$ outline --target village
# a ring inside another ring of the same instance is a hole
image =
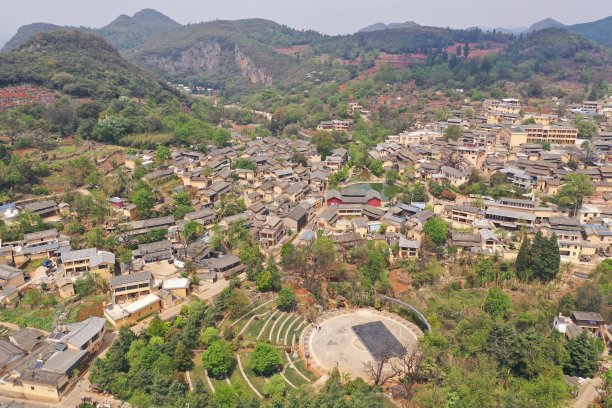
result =
[[[70,232],[61,226],[24,234],[22,240],[0,242],[0,303],[10,311],[34,290],[55,295],[69,302],[84,275],[94,275],[108,290],[101,307],[102,315],[67,324],[65,316],[54,317],[51,331],[25,327],[12,328],[0,344],[0,396],[59,404],[75,388],[109,332],[130,326],[136,332],[144,330],[156,315],[165,321],[176,317],[192,296],[210,303],[235,280],[246,280],[251,266],[234,245],[219,245],[219,237],[236,227],[247,231],[260,256],[280,263],[287,248],[307,248],[321,237],[329,238],[339,256],[348,256],[352,249],[373,241],[386,244],[389,265],[430,257],[441,247],[447,249],[437,255],[448,270],[461,257],[488,257],[513,263],[517,260],[522,243],[543,236],[557,241],[564,280],[586,283],[597,265],[612,256],[612,97],[596,101],[586,101],[571,107],[567,115],[540,114],[517,99],[489,100],[451,111],[446,120],[416,125],[413,129],[390,137],[367,151],[369,168],[357,169],[347,147],[335,146],[323,156],[308,138],[250,137],[233,130],[229,146],[201,151],[178,148],[132,151],[123,155],[115,170],[128,175],[139,173],[139,184],[155,194],[144,218],[143,205],[127,195],[107,198],[112,216],[99,227],[133,249],[126,255],[94,247],[74,246]],[[2,221],[9,226],[25,214],[37,215],[48,225],[64,224],[76,214],[60,193],[0,206]],[[603,340],[608,351],[612,344],[612,330],[600,313],[574,309],[570,316],[558,315],[549,325],[571,339],[584,331]],[[289,345],[287,353],[308,360],[304,346],[313,334],[309,331],[297,332],[302,316],[290,320],[289,313],[275,334],[279,344]],[[316,129],[304,130],[306,137],[321,132],[351,133],[352,119],[321,122]],[[592,138],[580,140],[576,116],[603,118]],[[430,220],[442,220],[449,230],[436,247],[427,231]],[[180,216],[163,210],[178,196],[186,209]],[[371,112],[357,103],[351,103],[349,112],[367,119]],[[304,277],[291,274],[285,280],[302,293]],[[310,324],[320,317],[321,310],[311,306],[303,321]],[[408,273],[397,273],[391,281],[408,286],[412,280]],[[89,195],[87,188],[78,189],[78,195]]]

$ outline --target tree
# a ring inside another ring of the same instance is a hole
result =
[[[139,214],[143,217],[148,216],[150,211],[154,206],[155,202],[153,195],[150,189],[146,188],[140,188],[133,193],[131,197],[131,201],[136,207]]]
[[[508,295],[505,294],[501,288],[497,287],[493,287],[489,289],[489,290],[482,309],[495,319],[506,319],[509,315],[512,309],[512,302]]]
[[[436,217],[431,217],[425,224],[423,230],[426,235],[437,245],[442,245],[446,242],[448,235],[448,228],[446,223],[443,219]]]
[[[374,159],[376,160],[372,160],[372,161],[368,167],[371,172],[376,176],[379,177],[383,175],[385,171],[384,169],[382,160],[378,159]]]
[[[376,344],[377,350],[372,361],[368,361],[365,366],[365,374],[370,381],[376,386],[383,386],[397,374],[391,369],[391,360],[397,356],[393,351],[393,347],[384,340]]]
[[[155,155],[157,162],[161,164],[163,163],[171,157],[171,153],[170,149],[166,146],[159,144],[156,149]]]
[[[280,398],[284,396],[286,392],[286,384],[283,378],[280,374],[275,374],[270,378],[268,382],[264,383],[263,392],[266,397],[270,397],[276,399]]]
[[[585,377],[591,377],[598,371],[603,346],[598,338],[592,338],[586,331],[582,331],[579,335],[568,341],[567,345],[567,349],[569,353],[569,359],[564,368],[564,372],[569,375]]]
[[[249,159],[247,158],[239,158],[233,163],[233,167],[236,169],[242,169],[255,170],[256,168],[255,164]]]
[[[275,372],[281,363],[281,361],[277,351],[272,345],[265,343],[258,343],[252,352],[250,358],[250,364],[252,369],[257,373],[261,375],[268,376]]]
[[[571,173],[566,176],[562,186],[555,197],[556,203],[560,205],[573,206],[575,214],[580,207],[581,209],[584,198],[590,196],[595,192],[595,188],[589,176],[583,174]]]
[[[207,350],[202,354],[202,363],[205,369],[215,377],[226,375],[233,369],[235,363],[235,359],[231,344],[224,340],[220,339],[213,342]]]
[[[203,330],[203,331],[200,337],[200,340],[202,344],[206,346],[210,346],[213,342],[219,339],[220,332],[217,328],[213,326],[210,326]]]
[[[459,139],[463,136],[463,130],[460,126],[456,125],[449,125],[444,131],[444,139],[448,141],[448,140],[452,140],[455,141]]]
[[[295,292],[290,288],[286,287],[281,289],[276,300],[277,305],[278,309],[285,311],[289,311],[295,308],[297,304],[297,298]]]
[[[530,270],[532,262],[531,240],[525,237],[518,252],[515,265],[516,270],[519,277],[524,280],[529,280],[532,271]]]
[[[186,223],[183,229],[183,232],[188,242],[192,242],[196,239],[202,234],[203,230],[204,229],[202,225],[197,222],[193,220],[191,220]]]
[[[316,148],[323,159],[330,154],[334,147],[334,138],[331,132],[320,131],[316,134],[313,139]]]
[[[183,372],[188,371],[192,369],[194,364],[193,363],[192,354],[190,350],[188,350],[183,342],[179,340],[175,349],[173,357],[173,365],[175,370]]]

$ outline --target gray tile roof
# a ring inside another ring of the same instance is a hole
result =
[[[121,285],[138,282],[150,281],[152,278],[151,272],[147,271],[135,273],[134,274],[122,275],[114,277],[110,280],[110,287]]]

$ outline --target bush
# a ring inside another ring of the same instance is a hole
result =
[[[280,291],[276,301],[279,309],[284,311],[288,311],[293,309],[297,304],[297,298],[295,292],[290,288],[282,288]]]
[[[284,380],[280,374],[274,374],[269,380],[263,387],[263,392],[265,396],[275,398],[279,398],[284,396],[286,392],[286,385]]]
[[[205,369],[214,376],[217,377],[230,373],[234,366],[236,361],[234,355],[231,345],[226,340],[215,340],[204,353],[202,356],[202,363]]]
[[[281,361],[276,349],[272,345],[265,343],[258,343],[251,354],[250,360],[250,364],[252,368],[256,373],[267,376],[273,374],[281,363]]]

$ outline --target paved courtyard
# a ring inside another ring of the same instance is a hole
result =
[[[310,354],[309,363],[319,370],[326,373],[332,370],[337,365],[340,371],[349,373],[354,377],[365,377],[365,367],[374,359],[351,328],[356,325],[378,321],[382,322],[385,326],[407,350],[416,345],[418,337],[424,335],[415,325],[396,315],[371,309],[358,309],[356,310],[336,311],[324,316],[312,324],[304,336],[304,352]],[[316,330],[316,326],[321,326],[320,330]]]

